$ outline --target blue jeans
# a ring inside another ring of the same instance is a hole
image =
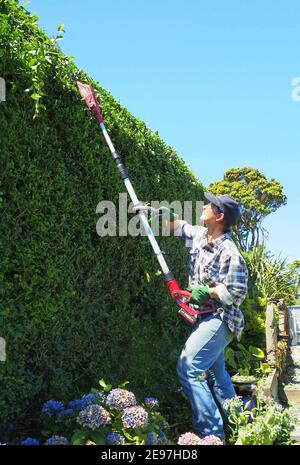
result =
[[[224,432],[221,406],[225,400],[235,396],[235,392],[230,377],[225,368],[224,350],[233,338],[233,334],[222,320],[220,316],[211,314],[204,317],[198,322],[194,324],[192,333],[188,339],[179,358],[177,365],[177,373],[181,384],[190,402],[192,410],[192,422],[195,433],[202,437],[212,434],[224,440]],[[206,373],[210,382],[202,376]]]

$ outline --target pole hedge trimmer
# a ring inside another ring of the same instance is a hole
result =
[[[121,160],[114,147],[104,124],[100,106],[90,85],[82,83],[77,81],[77,86],[79,90],[80,94],[86,105],[93,115],[100,127],[111,153],[113,159],[117,167],[134,206],[134,210],[139,214],[140,220],[145,230],[164,275],[166,283],[173,300],[180,306],[178,313],[187,321],[192,324],[196,322],[198,315],[204,313],[211,313],[212,309],[209,307],[200,311],[195,310],[186,305],[191,293],[185,290],[181,290],[173,274],[168,267],[162,252],[148,223],[146,212],[151,208],[143,204],[139,201],[133,188],[127,172]]]

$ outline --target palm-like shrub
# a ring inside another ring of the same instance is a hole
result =
[[[298,275],[295,269],[283,258],[279,254],[276,258],[273,254],[266,250],[265,244],[261,244],[247,252],[243,254],[248,266],[249,274],[249,293],[263,305],[271,300],[276,301],[283,298],[287,304],[293,304],[295,300],[296,287],[298,280]]]

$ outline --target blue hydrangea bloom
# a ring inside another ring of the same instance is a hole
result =
[[[158,443],[157,433],[156,435],[154,432],[150,432],[147,436],[145,444],[148,445],[157,445]]]
[[[105,400],[106,398],[106,396],[104,394],[100,393],[91,393],[87,394],[84,394],[81,399],[82,403],[82,408],[84,408],[94,403],[96,403],[97,400]]]
[[[125,439],[120,433],[114,432],[109,432],[106,438],[107,445],[120,445],[124,444],[125,440]]]
[[[74,412],[74,410],[72,409],[65,409],[67,410],[62,410],[59,414],[59,416],[58,414],[59,419],[63,420],[66,416],[67,417],[71,416]]]
[[[21,445],[38,445],[40,444],[38,440],[30,437],[27,438],[21,442]]]
[[[158,407],[159,404],[158,399],[157,399],[153,397],[146,397],[144,400],[144,402],[147,406],[152,407]]]
[[[68,403],[68,409],[80,409],[84,408],[83,401],[81,400],[73,400]]]
[[[91,428],[93,430],[97,429],[100,425],[105,425],[111,422],[111,418],[108,412],[101,406],[96,404],[93,404],[88,406],[83,410],[79,412],[79,414],[77,418],[77,422],[81,425],[85,427]]]
[[[42,413],[44,413],[50,416],[55,413],[57,413],[64,409],[64,405],[63,402],[62,402],[50,400],[43,404],[42,411]]]
[[[159,444],[166,445],[168,444],[168,439],[162,430],[160,430],[158,434],[158,438]]]
[[[62,436],[54,435],[46,441],[45,445],[67,445],[69,444],[68,440],[64,437]]]
[[[132,406],[134,407],[129,407],[124,409],[122,417],[122,422],[124,427],[127,428],[141,428],[145,427],[148,423],[148,413],[143,407],[139,406]]]

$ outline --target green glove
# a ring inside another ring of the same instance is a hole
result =
[[[195,304],[200,305],[206,300],[210,298],[210,295],[209,288],[206,284],[205,286],[197,287],[192,289],[191,295],[188,302],[190,303],[194,303]]]
[[[173,209],[170,209],[166,207],[163,206],[155,210],[154,216],[157,217],[164,219],[172,222],[176,220],[179,216],[175,213]]]

